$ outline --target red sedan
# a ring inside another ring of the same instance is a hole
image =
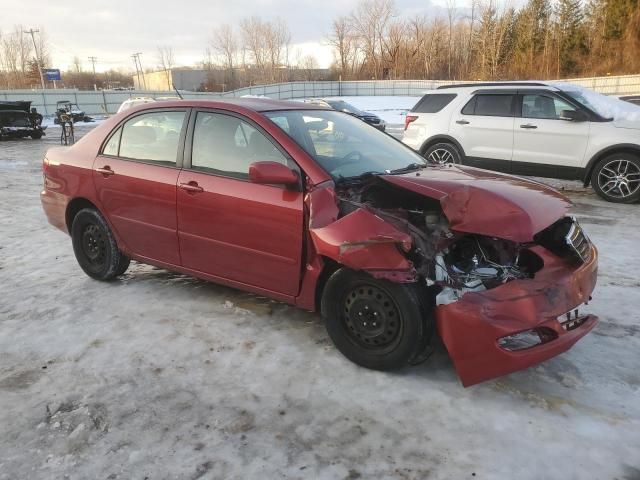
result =
[[[132,259],[253,292],[322,313],[329,334],[339,350],[356,364],[375,369],[394,369],[426,359],[433,332],[438,331],[465,386],[522,369],[564,352],[596,325],[596,316],[579,314],[578,307],[589,301],[597,277],[597,252],[576,221],[566,215],[571,202],[547,186],[510,176],[462,166],[427,166],[423,159],[401,143],[350,115],[302,103],[254,99],[226,101],[179,101],[143,105],[112,117],[70,148],[53,148],[45,154],[42,203],[50,223],[70,234],[78,264],[91,278],[108,281],[124,273]]]

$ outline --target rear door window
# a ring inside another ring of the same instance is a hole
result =
[[[185,115],[185,111],[163,111],[137,115],[123,125],[118,154],[121,157],[169,166],[175,166],[176,162],[181,131],[183,126]]]
[[[513,117],[513,94],[478,94],[466,104],[461,113],[467,115],[488,116]]]
[[[437,113],[447,106],[457,95],[455,94],[427,94],[412,108],[411,112],[418,113]]]

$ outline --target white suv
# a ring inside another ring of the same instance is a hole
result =
[[[499,82],[455,85],[440,88],[424,95],[406,116],[403,142],[434,163],[457,163],[517,174],[582,180],[586,186],[590,184],[601,197],[611,202],[632,203],[640,200],[640,109],[636,106],[568,83],[538,82]]]

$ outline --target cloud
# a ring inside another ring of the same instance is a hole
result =
[[[323,44],[330,31],[332,20],[340,15],[347,15],[358,5],[358,0],[233,0],[185,0],[170,3],[145,0],[70,0],[60,3],[49,0],[27,0],[22,2],[20,8],[5,9],[0,20],[0,31],[9,31],[16,24],[43,28],[52,44],[52,56],[56,67],[66,68],[76,54],[84,64],[88,55],[98,56],[97,69],[102,70],[117,67],[132,68],[131,52],[143,52],[142,60],[145,67],[157,65],[157,45],[169,45],[174,48],[177,64],[190,64],[201,59],[214,27],[224,23],[235,25],[244,17],[255,16],[267,21],[280,18],[286,22],[291,32],[293,44],[303,45],[305,51],[313,51],[313,44],[319,49],[318,61],[326,67],[331,59]],[[396,0],[396,6],[399,13],[434,15],[442,12],[442,7],[435,5],[429,0]]]

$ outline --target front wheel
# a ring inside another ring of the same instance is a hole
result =
[[[77,261],[85,273],[94,279],[108,281],[125,272],[129,265],[129,258],[122,254],[119,250],[112,232],[102,215],[95,209],[88,208],[80,210],[74,218],[71,230],[73,248]]]
[[[462,164],[462,156],[456,147],[450,143],[438,143],[426,149],[423,155],[430,163],[438,165],[453,164]]]
[[[358,365],[371,369],[382,370],[398,369],[410,363],[422,353],[429,341],[432,330],[431,310],[424,299],[417,285],[396,283],[384,280],[378,280],[365,273],[342,268],[334,273],[328,280],[323,293],[321,308],[328,333],[338,350],[346,357]]]
[[[640,157],[629,153],[619,153],[607,156],[596,165],[594,169],[591,182],[594,189],[599,196],[608,201],[618,203],[634,203],[640,201]]]

